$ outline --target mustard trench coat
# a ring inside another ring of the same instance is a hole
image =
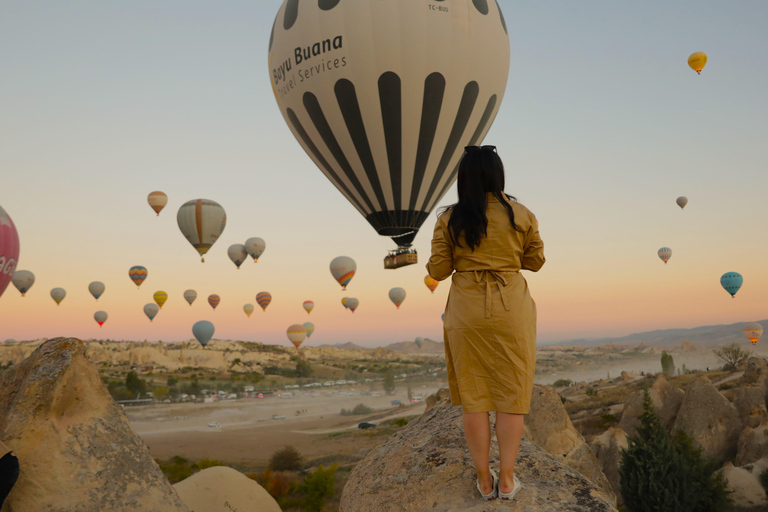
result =
[[[430,276],[440,281],[453,276],[444,317],[444,338],[451,402],[455,405],[462,405],[464,413],[495,412],[526,414],[529,410],[534,377],[536,350],[536,307],[520,270],[538,271],[546,262],[535,216],[525,206],[508,199],[514,211],[516,230],[511,227],[507,209],[490,193],[486,212],[488,220],[487,234],[473,252],[461,237],[459,245],[453,244],[447,228],[451,210],[439,216],[432,241],[432,253],[426,268]]]

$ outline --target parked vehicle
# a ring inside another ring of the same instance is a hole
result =
[[[391,403],[391,405],[400,405],[401,403],[401,401],[399,400],[392,400]]]
[[[358,428],[361,429],[375,428],[375,424],[368,422],[362,422],[358,424]]]
[[[276,414],[272,416],[273,421],[274,420],[282,420],[287,418],[284,415]]]

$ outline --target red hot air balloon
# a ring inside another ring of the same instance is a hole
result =
[[[4,209],[0,206],[0,296],[2,295],[8,284],[12,280],[18,259],[19,253],[19,240],[17,231],[14,224],[9,216]]]

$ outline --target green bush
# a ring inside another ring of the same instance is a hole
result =
[[[569,379],[558,379],[551,385],[554,387],[566,387],[571,385],[573,380]]]
[[[288,445],[273,454],[270,459],[269,464],[269,469],[276,471],[293,471],[302,469],[302,463],[303,459],[301,455],[293,446]]]
[[[598,393],[597,389],[589,387],[585,390],[585,394],[590,397],[594,397],[598,395]]]
[[[391,424],[398,427],[402,427],[408,424],[408,420],[404,418],[397,418],[391,422]]]
[[[361,403],[361,404],[356,405],[353,409],[349,410],[345,409],[341,409],[341,415],[345,416],[350,415],[359,415],[370,414],[373,410],[373,409]]]
[[[333,464],[327,470],[321,465],[310,474],[305,477],[303,484],[299,486],[299,491],[305,494],[303,510],[311,512],[322,512],[324,506],[327,499],[333,496],[335,491],[335,474],[339,464]]]

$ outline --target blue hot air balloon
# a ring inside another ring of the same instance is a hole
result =
[[[734,298],[743,283],[743,277],[739,273],[735,272],[727,272],[721,276],[720,281],[723,288]]]
[[[193,334],[200,344],[205,347],[212,337],[214,333],[215,329],[214,325],[208,321],[198,321],[193,325],[192,330]]]

